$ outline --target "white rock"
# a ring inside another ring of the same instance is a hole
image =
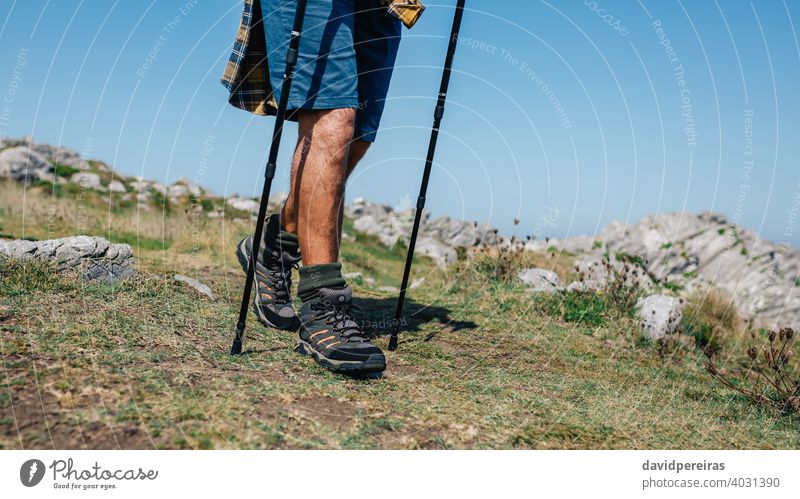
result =
[[[582,292],[587,291],[587,286],[582,282],[578,281],[574,281],[567,286],[566,290],[569,292]]]
[[[638,316],[642,333],[647,338],[653,340],[659,340],[674,333],[678,327],[682,317],[679,299],[670,296],[662,295],[651,295],[642,299],[637,302]]]
[[[259,205],[258,201],[252,199],[244,198],[230,198],[226,200],[226,204],[231,207],[235,209],[247,212],[257,213],[259,209]]]
[[[451,263],[457,259],[456,248],[470,248],[482,244],[495,244],[498,240],[496,230],[487,225],[450,219],[446,216],[431,220],[428,212],[424,212],[416,249],[419,254],[428,256],[440,263]],[[407,244],[414,220],[414,211],[410,209],[393,209],[392,207],[368,201],[363,198],[356,198],[346,209],[346,215],[353,220],[354,229],[359,232],[377,237],[384,244],[391,247],[400,242]]]
[[[135,273],[135,260],[130,246],[126,244],[111,244],[103,238],[86,236],[75,236],[58,239],[38,241],[15,240],[11,241],[0,241],[0,255],[17,259],[29,259],[53,263],[59,270],[79,273],[83,279],[109,282],[125,278]]]
[[[560,280],[555,272],[549,270],[538,268],[529,268],[518,271],[517,277],[524,283],[529,286],[529,291],[534,292],[544,292],[551,293],[560,291],[562,288]]]
[[[118,180],[112,180],[108,185],[108,189],[110,192],[121,193],[125,193],[126,191],[125,185],[120,181]]]
[[[381,227],[377,220],[373,217],[368,215],[359,218],[354,221],[353,226],[357,231],[367,234],[373,235],[376,231],[380,231]]]
[[[151,181],[142,180],[138,179],[133,181],[129,184],[132,189],[137,192],[145,192],[149,188],[152,183]]]
[[[52,173],[54,169],[52,165],[47,158],[40,154],[23,146],[17,146],[0,151],[0,177],[21,181],[36,179],[47,180],[51,180],[53,177]]]
[[[609,262],[613,269],[611,271],[606,266],[602,257],[592,255],[577,259],[576,264],[580,273],[583,275],[583,283],[586,289],[597,291],[603,291],[607,289],[610,280],[614,278],[613,273],[617,272],[620,277],[624,271],[625,264],[614,259]],[[627,264],[630,271],[628,278],[630,286],[637,285],[642,289],[647,290],[653,290],[654,284],[645,270],[633,264]]]
[[[417,254],[429,257],[440,264],[447,265],[456,261],[457,259],[457,253],[452,247],[442,242],[431,237],[418,237],[415,249],[415,255]]]
[[[148,186],[162,195],[166,196],[167,190],[167,186],[159,182],[153,182]]]
[[[89,172],[80,172],[75,174],[70,177],[70,181],[78,184],[85,189],[90,189],[94,190],[103,191],[104,189],[101,183],[100,178],[97,174]]]
[[[197,197],[202,195],[203,191],[202,187],[188,179],[188,178],[184,176],[178,179],[176,183],[183,184],[187,188],[188,192]]]
[[[175,184],[168,187],[167,192],[168,197],[173,198],[177,198],[185,196],[189,194],[189,190],[186,185],[179,184]]]
[[[71,165],[82,170],[94,170],[102,172],[108,172],[113,171],[111,167],[102,161],[96,160],[85,160],[79,159],[75,164]]]
[[[214,294],[209,286],[193,278],[180,274],[175,274],[173,278],[177,281],[185,284],[192,288],[201,294],[212,300],[216,299]]]
[[[268,206],[273,207],[281,206],[288,197],[288,193],[280,192],[276,192],[270,196],[268,200]]]

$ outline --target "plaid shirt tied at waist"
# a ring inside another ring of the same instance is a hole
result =
[[[266,42],[262,15],[261,0],[244,0],[244,9],[231,54],[220,82],[230,91],[229,103],[233,106],[258,115],[276,115],[277,105],[270,82],[268,64]],[[398,18],[409,28],[414,25],[424,9],[419,0],[377,0],[387,7],[387,13]]]

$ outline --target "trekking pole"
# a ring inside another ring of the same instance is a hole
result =
[[[289,45],[286,56],[286,64],[284,74],[268,159],[265,170],[265,177],[256,224],[252,250],[250,256],[235,335],[230,354],[235,355],[241,354],[245,328],[255,271],[255,264],[263,239],[263,229],[272,182],[275,175],[277,158],[294,71],[294,67],[297,61],[300,38],[307,0],[298,0]]]
[[[393,351],[397,349],[400,322],[412,263],[415,246],[425,202],[426,196],[441,120],[443,116],[446,96],[450,78],[452,63],[457,43],[464,8],[465,0],[458,0],[452,26],[448,48],[443,70],[438,98],[434,113],[433,123],[420,190],[416,205],[415,217],[408,249],[400,293],[398,299],[393,327],[389,341],[388,350]]]

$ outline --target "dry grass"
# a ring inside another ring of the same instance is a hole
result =
[[[683,307],[683,318],[681,322],[682,332],[694,338],[698,346],[715,355],[719,353],[725,347],[735,348],[747,338],[748,325],[738,314],[736,307],[727,295],[720,290],[710,289],[690,295]]]
[[[482,246],[473,251],[468,257],[461,260],[461,264],[458,268],[458,272],[478,272],[496,282],[506,284],[514,284],[517,280],[517,274],[520,269],[531,268],[542,268],[555,272],[562,282],[569,282],[573,278],[575,273],[572,268],[573,255],[553,252],[549,253],[529,252],[523,251],[524,242],[512,238],[507,246]]]
[[[710,352],[706,369],[718,382],[757,404],[775,408],[783,412],[800,414],[800,374],[793,362],[794,331],[790,328],[782,328],[778,332],[772,331],[767,332],[767,345],[752,345],[746,349],[750,361],[749,370],[736,376],[725,373],[714,361]]]
[[[121,210],[113,201],[93,191],[78,191],[57,196],[50,194],[50,187],[37,186],[24,189],[7,182],[0,182],[0,194],[2,198],[3,234],[9,236],[45,239],[65,234],[87,233],[120,238],[128,234],[133,240],[132,246],[136,247],[135,240],[150,241],[160,241],[164,245],[171,245],[175,239],[192,233],[192,216],[185,212],[166,218],[164,213],[158,209],[140,210],[133,209]]]

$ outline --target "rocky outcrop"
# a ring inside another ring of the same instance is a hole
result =
[[[225,200],[226,205],[236,210],[246,212],[252,215],[257,215],[260,205],[260,200],[257,198],[252,198],[242,197],[235,193],[234,193]],[[268,212],[273,213],[279,210],[287,196],[285,193],[278,192],[270,196],[268,203]]]
[[[0,176],[16,180],[40,180],[78,185],[87,190],[105,193],[104,201],[117,200],[136,203],[139,209],[159,208],[163,203],[180,205],[203,198],[213,202],[204,206],[209,217],[220,217],[229,209],[235,217],[241,217],[241,211],[253,218],[259,210],[259,200],[233,194],[226,199],[221,199],[206,189],[184,177],[169,185],[139,177],[127,177],[118,174],[108,175],[110,168],[98,161],[85,160],[77,153],[66,148],[34,143],[27,138],[0,142]],[[484,224],[455,220],[445,216],[433,219],[425,212],[415,248],[415,253],[445,265],[456,262],[459,249],[472,248],[481,245],[494,245],[500,240],[496,229]],[[345,209],[357,231],[374,236],[389,247],[399,244],[407,246],[414,218],[414,210],[398,210],[362,199],[357,199]],[[287,195],[278,192],[269,198],[269,211],[275,212]],[[55,163],[66,166],[69,179],[56,175]]]
[[[66,148],[60,148],[44,143],[34,143],[29,136],[23,138],[15,139],[11,138],[3,140],[0,144],[0,149],[20,149],[37,155],[44,158],[49,162],[57,162],[64,165],[77,168],[81,161],[80,155],[74,151]]]
[[[85,280],[111,282],[131,276],[135,271],[135,260],[130,246],[126,244],[111,244],[105,238],[85,236],[75,236],[66,238],[38,241],[17,240],[11,241],[0,241],[0,257],[47,262],[54,264],[59,271],[77,273]]]
[[[36,152],[22,146],[17,146],[1,150],[0,153],[0,177],[5,177],[17,181],[24,181],[28,182],[34,180],[52,181],[55,177],[53,173],[54,168],[47,158]]]
[[[490,225],[455,220],[445,216],[433,218],[425,211],[415,252],[445,265],[455,261],[461,252],[481,246],[520,247],[527,251],[566,252],[575,256],[575,264],[582,279],[569,284],[566,290],[604,290],[612,277],[627,266],[635,269],[630,275],[647,293],[663,289],[678,294],[714,287],[729,295],[743,317],[753,319],[755,325],[771,328],[782,326],[800,327],[800,252],[794,248],[762,240],[755,234],[728,222],[724,215],[716,213],[672,213],[653,215],[631,224],[613,222],[594,236],[583,236],[564,239],[530,239],[523,242],[504,239]],[[184,177],[169,186],[156,181],[110,173],[112,168],[99,161],[85,159],[70,149],[32,142],[29,138],[0,141],[0,177],[21,181],[71,182],[102,193],[104,200],[134,202],[139,209],[151,209],[166,203],[183,206],[191,202],[193,211],[205,211],[207,216],[255,217],[259,207],[259,200],[233,194],[225,200]],[[358,198],[345,209],[356,231],[373,236],[389,247],[399,244],[407,246],[414,218],[414,209],[397,209]],[[276,194],[269,199],[269,212],[278,210],[285,194]]]
[[[418,237],[415,247],[415,255],[425,256],[443,265],[447,265],[457,260],[457,253],[453,246],[442,242],[434,237],[426,236],[422,237]],[[406,240],[406,237],[398,237],[398,239]]]
[[[174,184],[168,185],[138,177],[128,177],[114,173],[110,167],[101,161],[85,159],[78,153],[67,148],[32,142],[30,138],[0,140],[0,178],[26,182],[39,181],[63,184],[69,183],[79,185],[82,189],[112,194],[118,196],[121,201],[136,200],[139,208],[148,209],[155,193],[175,205],[188,202],[190,195],[196,199],[201,197],[214,198],[214,194],[184,177],[177,180]]]
[[[633,224],[613,222],[594,237],[579,237],[562,240],[551,239],[546,243],[548,248],[576,254],[575,264],[586,271],[593,286],[602,289],[603,271],[595,264],[608,254],[610,260],[634,262],[642,271],[639,277],[646,288],[650,288],[650,281],[679,294],[711,288],[721,290],[731,298],[742,316],[753,319],[756,325],[771,328],[782,326],[800,327],[800,250],[785,245],[780,245],[761,239],[755,234],[739,226],[729,223],[724,215],[710,212],[695,214],[680,212],[648,216]],[[527,249],[542,250],[543,243],[536,242]]]
[[[0,149],[4,149],[21,148],[36,154],[44,158],[49,162],[53,164],[57,164],[81,170],[88,170],[92,169],[98,171],[107,172],[112,171],[110,167],[101,161],[84,159],[79,153],[69,148],[61,146],[56,146],[45,143],[37,143],[32,141],[31,137],[24,137],[19,139],[9,138],[0,141]]]
[[[253,199],[245,198],[240,198],[230,198],[226,200],[226,204],[231,207],[237,210],[248,212],[256,213],[258,211],[259,205],[258,201]]]
[[[576,267],[580,279],[573,288],[591,291],[605,291],[608,287],[610,282],[615,279],[621,279],[629,286],[635,286],[645,291],[654,289],[655,283],[645,269],[628,261],[607,258],[597,255],[588,255],[576,261]]]
[[[427,256],[442,264],[448,264],[457,260],[457,249],[475,247],[483,244],[492,245],[498,241],[497,231],[488,225],[454,220],[447,216],[431,219],[429,212],[424,212],[414,253]],[[371,202],[363,198],[358,198],[345,208],[346,215],[353,221],[353,227],[358,231],[376,237],[384,244],[390,247],[400,243],[406,246],[410,237],[414,219],[414,211],[410,209],[404,210],[396,210],[389,206]]]

